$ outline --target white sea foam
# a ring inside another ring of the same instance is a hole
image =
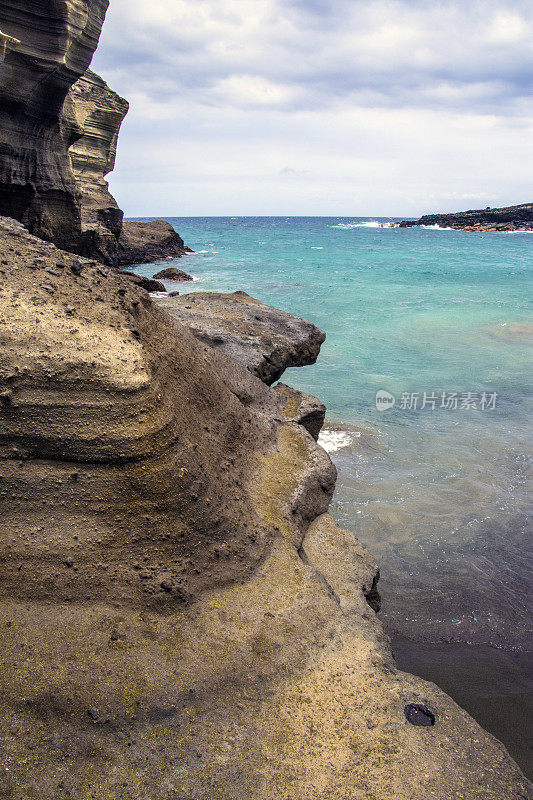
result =
[[[341,223],[334,225],[328,226],[336,229],[348,230],[356,228],[386,228],[391,227],[391,223],[385,222],[380,222],[376,220],[361,222],[345,223]]]
[[[438,224],[434,224],[432,225],[423,225],[417,226],[428,230],[432,230],[449,231],[456,230],[455,228],[449,227],[439,226]]]
[[[325,428],[320,433],[318,439],[318,444],[322,446],[327,452],[331,453],[350,446],[353,441],[353,437],[344,431],[342,431]]]

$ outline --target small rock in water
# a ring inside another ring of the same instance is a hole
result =
[[[408,722],[416,726],[422,726],[427,727],[435,725],[435,715],[428,707],[422,704],[409,703],[404,708],[404,713]]]

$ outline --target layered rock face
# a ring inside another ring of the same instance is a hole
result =
[[[410,227],[424,225],[433,225],[471,231],[504,231],[533,230],[533,204],[524,204],[513,207],[497,208],[490,208],[447,214],[426,215],[415,221],[404,221],[399,223],[399,227]]]
[[[177,258],[191,251],[169,223],[162,220],[146,223],[123,220],[123,213],[110,191],[105,177],[114,169],[120,128],[129,107],[128,102],[111,90],[103,79],[88,69],[85,74],[73,85],[67,97],[63,111],[63,119],[69,119],[79,133],[79,137],[69,148],[70,163],[80,197],[81,217],[81,237],[78,251],[110,265],[117,266],[150,262],[171,257]]]
[[[114,167],[119,130],[129,104],[111,90],[103,80],[88,68],[98,41],[109,0],[0,0],[0,213],[21,221],[30,232],[63,248],[114,265],[145,262],[170,257],[179,257],[189,250],[168,222],[122,224],[123,214],[109,191],[105,177]]]
[[[7,42],[0,63],[0,211],[23,222],[30,231],[69,249],[76,249],[79,245],[81,220],[78,190],[70,168],[68,148],[79,135],[69,119],[62,118],[62,108],[70,87],[86,70],[94,53],[109,0],[11,0],[0,3],[0,30],[20,43]]]
[[[69,152],[72,169],[81,197],[81,219],[83,238],[83,250],[105,262],[112,263],[117,260],[118,239],[122,231],[123,214],[110,192],[105,177],[115,166],[117,144],[120,127],[129,107],[128,102],[112,91],[102,79],[89,69],[72,87],[65,103],[64,116],[70,114],[82,136],[70,146]]]
[[[243,408],[235,393],[267,394],[250,380],[232,392],[213,371],[211,351],[154,307],[146,292],[122,275],[53,249],[46,249],[22,229],[12,232],[6,227],[0,255],[26,262],[4,274],[1,301],[3,317],[1,380],[4,395],[1,409],[6,523],[1,593],[36,599],[107,601],[135,604],[143,596],[152,604],[172,605],[197,596],[202,585],[242,578],[264,551],[264,535],[243,489],[245,465],[259,440],[269,438],[270,430]],[[15,562],[28,549],[24,581]],[[224,558],[216,559],[212,552],[218,541],[224,548]],[[215,477],[211,464],[228,465]],[[39,520],[45,520],[45,536],[41,535]],[[247,556],[242,549],[245,539],[251,550]],[[68,557],[73,557],[75,570],[69,568]]]
[[[257,356],[253,341],[247,366],[195,336],[123,275],[34,239],[14,221],[0,221],[0,305],[1,309],[0,422],[1,579],[0,584],[0,725],[2,798],[150,800],[347,800],[424,800],[533,798],[530,786],[502,747],[435,686],[397,671],[377,616],[377,565],[351,534],[339,528],[327,513],[335,479],[335,468],[303,424],[313,400],[287,387],[271,389],[249,371]],[[410,723],[419,717],[435,724],[419,727]],[[412,703],[428,710],[413,717]],[[243,326],[241,356],[248,340]],[[294,322],[286,318],[287,337]]]

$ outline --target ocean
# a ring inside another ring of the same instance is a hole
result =
[[[320,440],[334,459],[339,475],[331,513],[375,554],[381,568],[382,619],[388,631],[399,666],[438,683],[504,742],[525,771],[532,775],[531,746],[525,737],[527,713],[532,711],[532,538],[528,523],[528,469],[531,464],[531,345],[533,338],[531,306],[532,234],[475,233],[427,228],[381,228],[390,218],[227,217],[223,218],[168,218],[195,254],[175,262],[197,279],[192,284],[167,284],[178,291],[244,291],[266,303],[307,318],[328,333],[316,366],[286,370],[282,381],[319,397],[327,406],[326,424]],[[161,264],[135,267],[140,274],[153,275]]]

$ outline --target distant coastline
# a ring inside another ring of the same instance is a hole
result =
[[[392,224],[395,227],[435,226],[468,231],[498,231],[503,232],[526,231],[533,231],[533,203],[528,203],[510,207],[498,208],[490,208],[443,214],[425,215],[416,220],[407,220]]]

